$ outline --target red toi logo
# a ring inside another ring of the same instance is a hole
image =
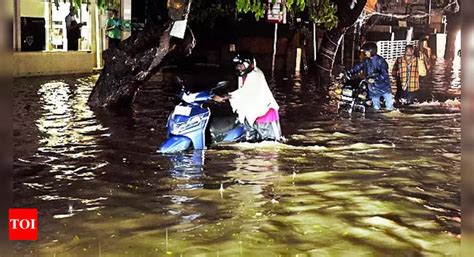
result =
[[[37,224],[37,209],[9,209],[9,240],[37,240],[38,235]]]

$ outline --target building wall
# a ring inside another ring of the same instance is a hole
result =
[[[61,38],[64,39],[64,35],[60,33],[55,34],[52,32],[61,32],[61,26],[63,34],[65,29],[64,24],[50,23],[50,20],[63,22],[69,8],[69,1],[64,2],[60,1],[62,13],[54,19],[54,13],[58,14],[58,11],[54,5],[42,0],[19,0],[15,15],[15,26],[14,35],[16,44],[15,51],[12,56],[12,70],[14,77],[53,75],[88,73],[93,72],[93,69],[101,65],[102,42],[101,37],[101,29],[97,22],[100,18],[101,14],[97,7],[96,0],[90,0],[91,4],[88,9],[83,5],[81,10],[82,16],[82,21],[87,21],[87,26],[82,28],[83,36],[86,40],[81,41],[83,51],[65,51],[59,47],[55,48],[48,44],[45,51],[37,51],[31,52],[27,51],[21,52],[19,45],[21,41],[20,35],[21,31],[21,24],[20,17],[46,18],[46,39],[47,43],[53,42],[47,39]]]
[[[15,66],[13,68],[13,77],[20,77],[37,76],[50,75],[72,74],[83,73],[92,73],[95,66],[95,54],[90,52],[83,52],[79,51],[77,52],[17,52],[13,53],[13,62]]]
[[[37,17],[44,18],[45,14],[45,3],[44,1],[34,0],[21,0],[20,3],[20,9],[21,17]]]
[[[4,0],[3,5],[5,9],[3,13],[7,17],[14,17],[14,6],[13,1],[5,1]]]

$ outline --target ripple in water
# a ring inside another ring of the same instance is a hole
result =
[[[369,113],[365,116],[344,117],[337,115],[331,102],[320,94],[313,79],[307,76],[296,80],[276,79],[272,86],[281,108],[283,133],[288,140],[284,143],[238,144],[222,145],[206,150],[164,156],[155,154],[155,149],[164,139],[166,118],[171,110],[176,89],[171,88],[166,76],[158,77],[141,89],[131,110],[121,114],[91,112],[86,103],[96,77],[78,77],[20,79],[15,81],[14,129],[15,160],[14,189],[16,206],[38,208],[41,221],[39,241],[19,244],[19,255],[52,256],[56,255],[71,256],[97,255],[126,256],[170,255],[269,256],[305,254],[319,256],[404,254],[409,255],[454,255],[458,253],[460,225],[460,112],[420,106],[388,114]],[[425,100],[443,101],[460,96],[458,68],[438,62],[423,87]]]

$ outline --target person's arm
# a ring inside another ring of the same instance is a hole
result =
[[[366,61],[364,61],[362,62],[357,64],[352,68],[348,70],[345,72],[348,77],[351,78],[355,75],[359,73],[364,70],[366,63]]]
[[[69,16],[67,17],[66,18],[66,29],[68,30],[72,30],[80,28],[83,26],[84,26],[88,23],[84,22],[80,23],[75,23],[77,24],[72,25],[72,20]]]
[[[230,96],[229,95],[223,96],[214,95],[212,98],[212,100],[220,103],[224,102],[229,99],[230,99]]]
[[[113,29],[114,27],[112,25],[111,19],[107,19],[106,26],[106,30],[107,32]]]
[[[79,29],[83,26],[87,24],[84,22],[80,23],[74,25],[72,25],[68,28],[71,30],[75,29]]]

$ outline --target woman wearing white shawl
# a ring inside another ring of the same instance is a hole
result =
[[[279,107],[273,96],[269,88],[264,75],[262,71],[256,67],[254,58],[250,54],[240,53],[233,59],[238,75],[238,89],[230,93],[230,96],[223,98],[217,97],[216,101],[222,101],[228,99],[233,109],[238,115],[239,122],[245,125],[247,132],[247,140],[252,141],[275,140],[280,140],[281,136],[281,132],[278,113]]]

